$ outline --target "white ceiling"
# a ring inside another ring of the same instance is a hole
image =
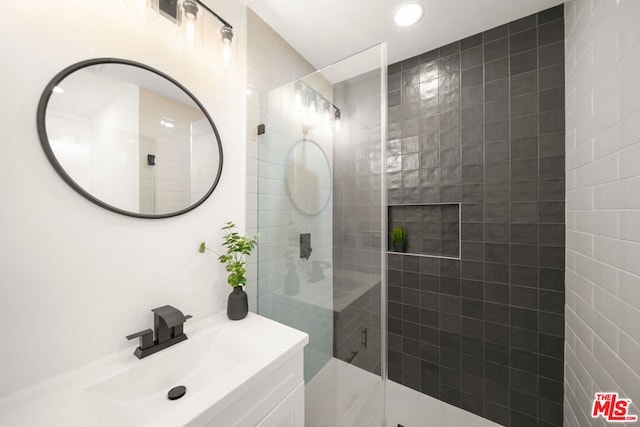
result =
[[[388,64],[402,60],[562,3],[562,0],[415,0],[425,7],[425,17],[417,24],[408,28],[397,27],[393,22],[392,13],[396,8],[408,0],[245,0],[247,5],[273,28],[315,67],[319,69],[379,43],[388,42]]]

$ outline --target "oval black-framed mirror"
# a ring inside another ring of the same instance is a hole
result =
[[[41,144],[49,160],[59,175],[77,192],[90,201],[106,209],[124,215],[141,218],[165,218],[180,215],[196,208],[211,195],[218,183],[222,172],[223,156],[221,139],[212,118],[197,98],[181,84],[163,72],[144,64],[129,60],[114,58],[97,58],[79,62],[64,69],[55,76],[46,87],[40,99],[37,112],[37,126]]]

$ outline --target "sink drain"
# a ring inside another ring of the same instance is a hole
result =
[[[185,395],[187,390],[185,386],[177,386],[168,391],[167,398],[170,400],[175,400],[179,399]]]

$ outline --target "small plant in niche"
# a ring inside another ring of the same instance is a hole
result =
[[[407,238],[408,234],[406,228],[399,226],[394,226],[392,229],[391,234],[392,240],[395,242],[405,242]]]
[[[240,234],[233,230],[237,227],[233,222],[229,221],[221,229],[227,233],[223,237],[222,247],[226,248],[226,254],[220,255],[211,249],[207,247],[204,241],[200,243],[199,252],[203,253],[208,250],[217,255],[220,262],[225,265],[225,269],[228,273],[227,281],[233,288],[246,285],[246,256],[250,255],[258,242],[258,237],[257,235],[252,238]]]
[[[406,243],[408,235],[407,228],[400,226],[394,226],[391,231],[391,238],[393,242],[394,250],[400,252],[406,252]]]

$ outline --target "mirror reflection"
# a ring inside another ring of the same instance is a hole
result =
[[[82,195],[108,209],[128,215],[142,217],[163,217],[176,215],[188,211],[201,203],[210,195],[218,181],[222,165],[222,153],[220,140],[214,124],[202,106],[188,91],[166,75],[143,65],[126,61],[111,63],[95,61],[62,72],[49,85],[41,103],[39,114],[39,129],[45,150],[56,169]]]
[[[331,192],[331,167],[324,151],[316,142],[308,139],[303,139],[294,144],[289,154],[287,173],[287,181],[289,194],[295,206],[302,212],[309,215],[314,215],[322,211],[329,201]]]

